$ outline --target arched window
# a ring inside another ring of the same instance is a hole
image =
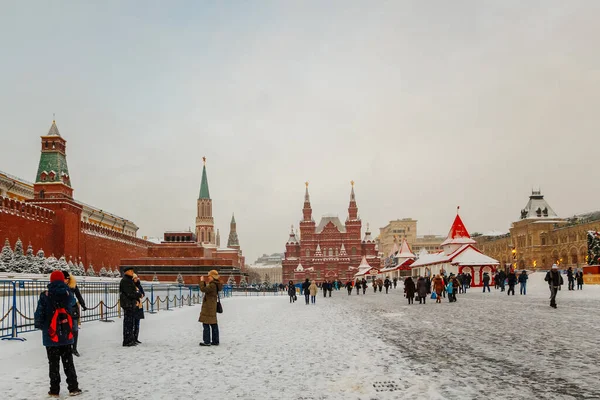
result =
[[[356,256],[357,249],[355,248],[357,247],[352,247],[351,254],[352,252],[352,256]]]
[[[204,242],[204,231],[202,231],[201,234],[201,242]]]
[[[332,257],[333,257],[333,248],[329,248],[329,256]]]
[[[305,253],[306,257],[310,257],[310,250],[308,249],[306,249]]]
[[[208,242],[211,242],[211,233],[209,230],[208,235]]]

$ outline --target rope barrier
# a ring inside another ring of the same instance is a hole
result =
[[[12,308],[8,309],[7,313],[0,319],[0,323],[6,319],[11,312],[13,308],[11,307]]]
[[[30,318],[21,313],[17,308],[16,313],[26,320],[33,321],[34,319],[35,318]]]

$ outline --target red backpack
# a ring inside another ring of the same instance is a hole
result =
[[[63,343],[74,338],[73,333],[73,321],[71,316],[64,307],[62,307],[55,303],[53,303],[54,307],[54,311],[50,323],[48,330],[50,340],[55,343]],[[47,291],[46,296],[50,299]]]

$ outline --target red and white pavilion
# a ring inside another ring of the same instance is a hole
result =
[[[395,259],[396,265],[384,268],[379,271],[382,278],[388,277],[392,279],[395,278],[401,279],[402,277],[411,276],[411,266],[415,261],[416,257],[410,248],[405,238],[403,238],[400,248],[398,250],[397,248],[396,242],[394,247],[397,251],[392,255]]]
[[[442,250],[440,252],[422,255],[411,265],[413,277],[418,276],[429,276],[441,273],[449,274],[468,273],[472,276],[471,286],[483,286],[482,278],[485,271],[489,274],[491,279],[490,284],[493,284],[493,278],[500,262],[492,258],[485,255],[475,247],[476,241],[472,239],[460,217],[457,212],[456,217],[447,238],[441,245]]]

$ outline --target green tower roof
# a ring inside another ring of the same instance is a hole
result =
[[[43,151],[40,156],[40,160],[38,170],[36,177],[36,183],[61,182],[71,187],[70,178],[66,157],[59,149],[54,149],[50,151]],[[54,120],[47,136],[60,136]],[[45,173],[45,179],[41,176]],[[66,176],[66,180],[62,178]]]
[[[209,189],[207,176],[206,169],[206,158],[203,158],[204,163],[202,175],[201,186],[199,195],[199,199],[210,199]]]

